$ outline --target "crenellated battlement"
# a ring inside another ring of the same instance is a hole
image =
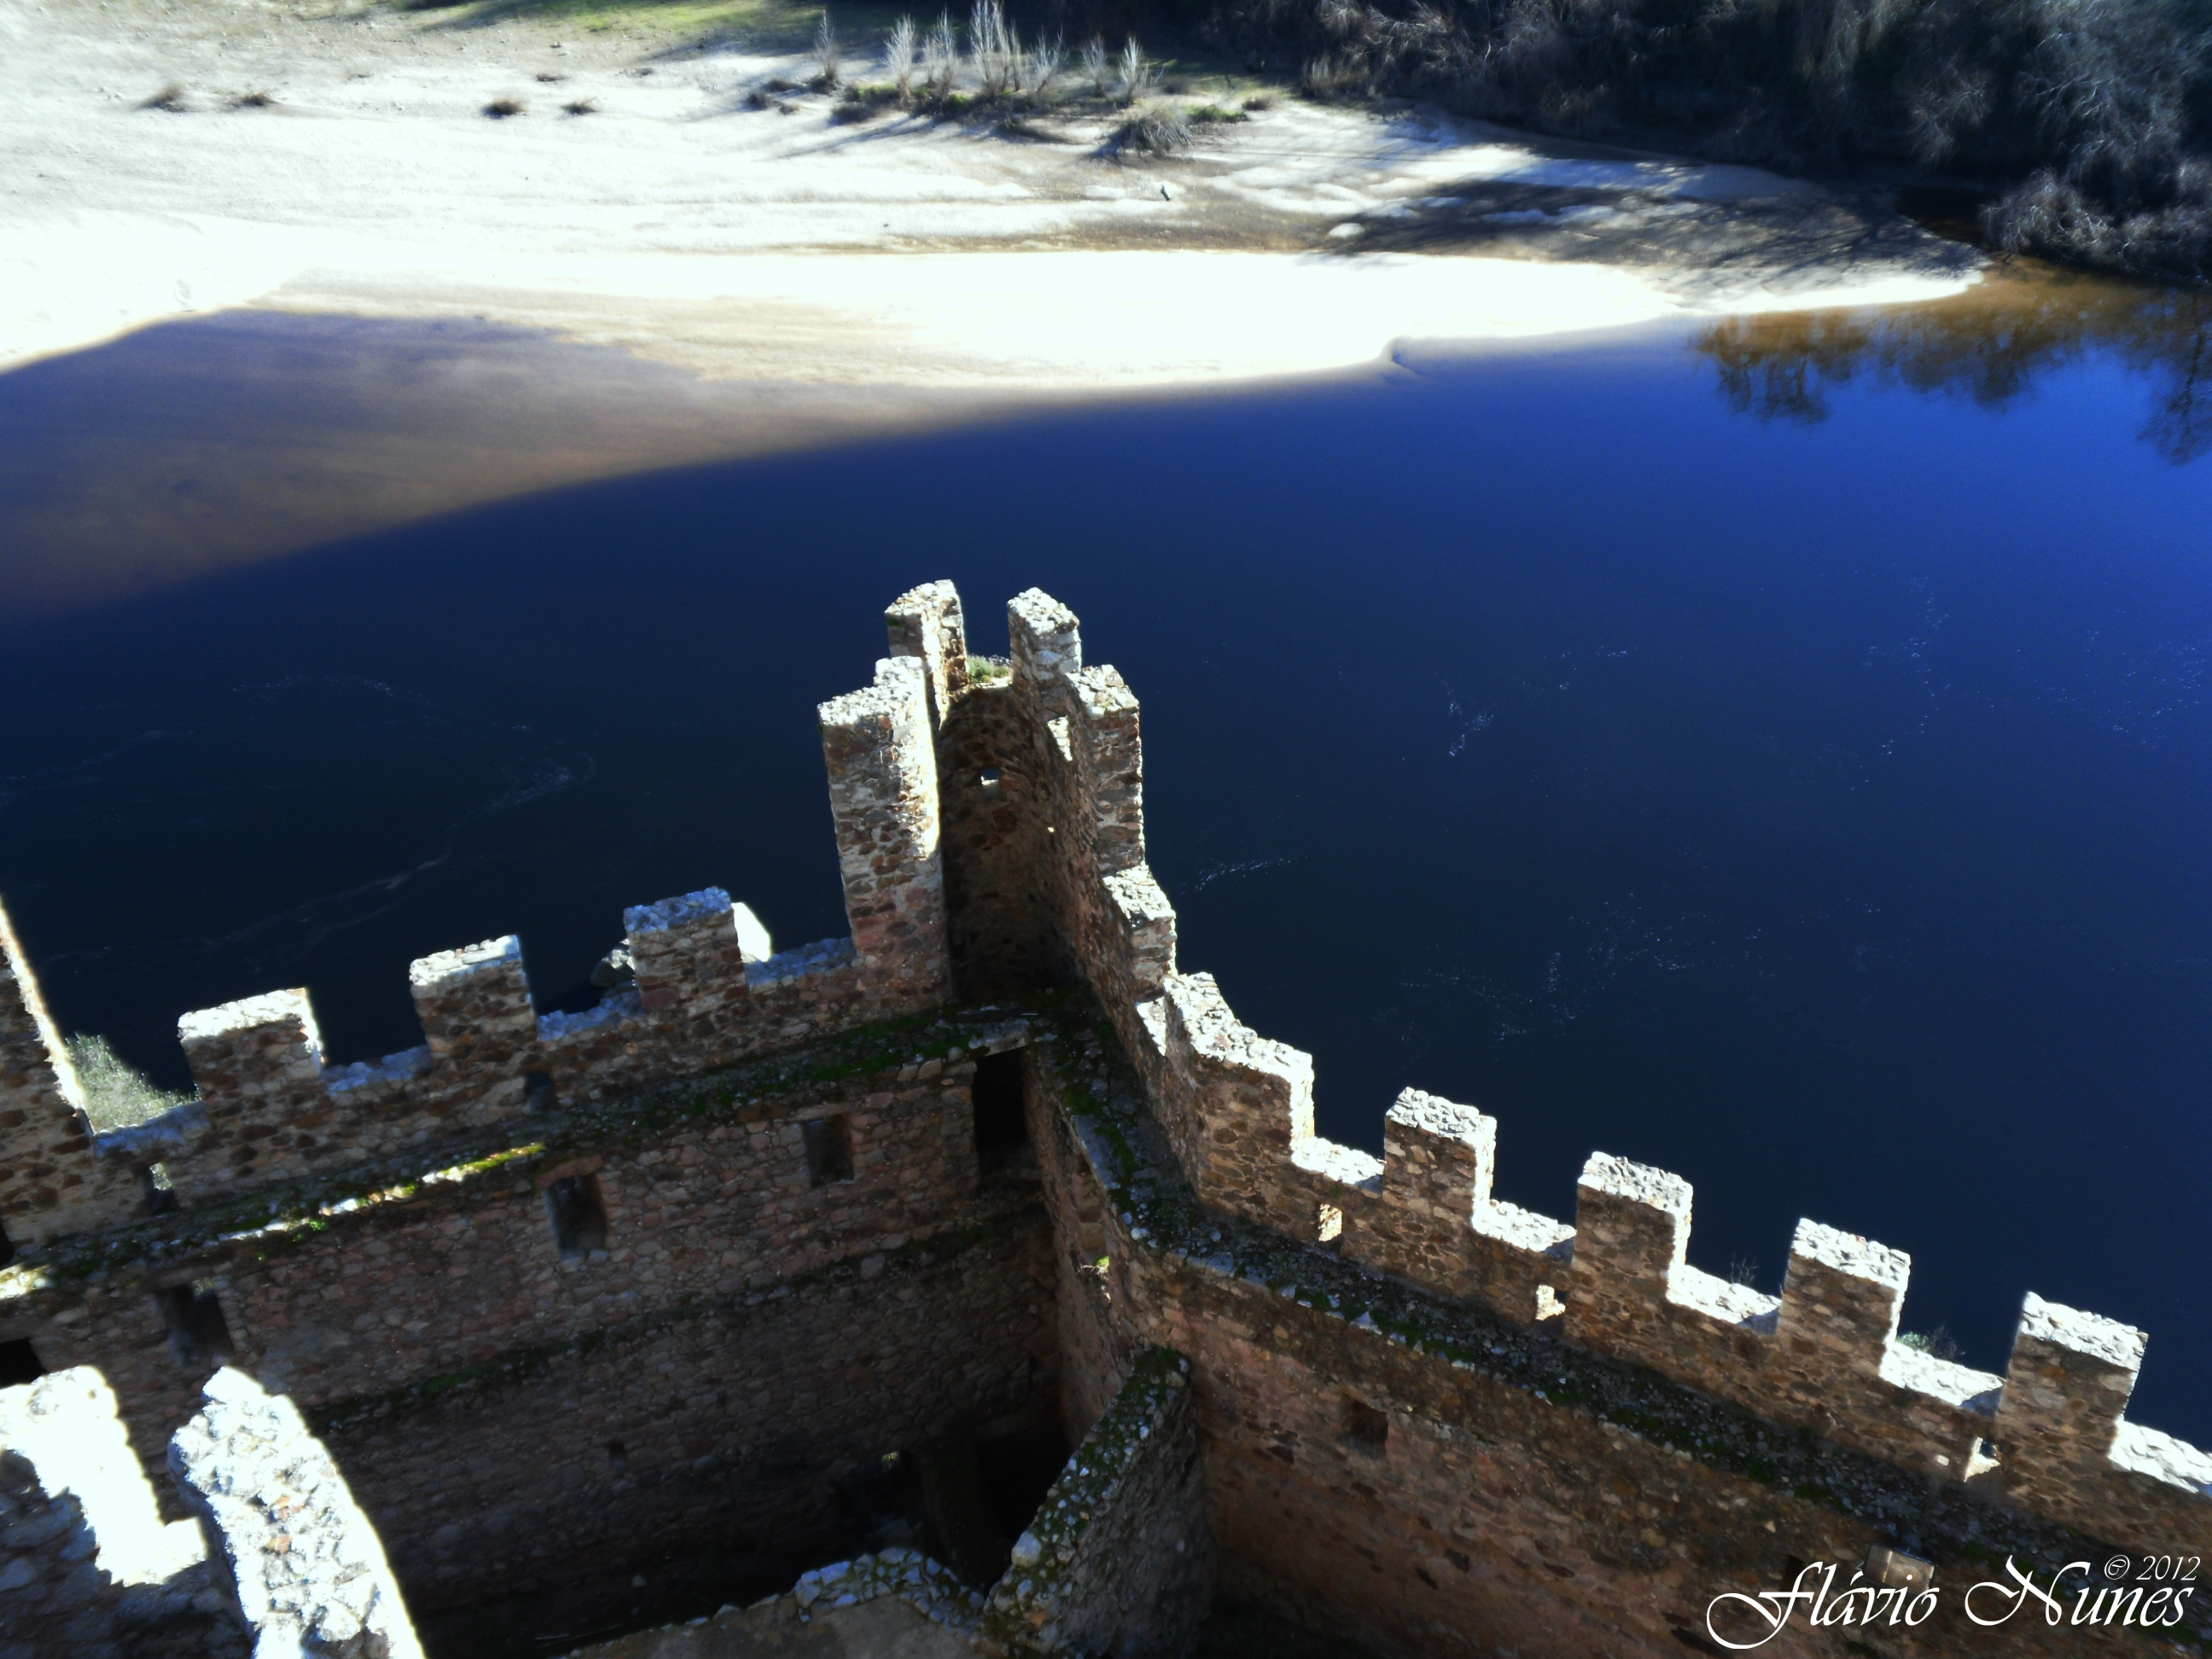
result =
[[[2028,1296],[2003,1376],[1947,1362],[1899,1341],[1911,1263],[1905,1253],[1809,1219],[1798,1224],[1778,1297],[1729,1282],[1688,1264],[1693,1188],[1681,1176],[1598,1152],[1582,1169],[1571,1222],[1495,1199],[1501,1123],[1474,1107],[1408,1089],[1385,1114],[1381,1158],[1316,1133],[1312,1057],[1243,1024],[1211,976],[1179,969],[1176,912],[1146,865],[1139,702],[1113,667],[1085,665],[1078,618],[1035,588],[1010,601],[1008,669],[972,672],[960,597],[944,581],[902,594],[884,613],[890,651],[868,684],[818,708],[850,936],[778,954],[754,912],[718,888],[631,908],[623,918],[634,981],[584,1014],[538,1014],[520,940],[511,936],[423,957],[407,970],[424,1042],[375,1061],[329,1064],[307,990],[277,990],[184,1016],[178,1029],[200,1097],[164,1125],[95,1136],[29,968],[0,916],[0,1213],[16,1243],[120,1224],[145,1214],[141,1169],[157,1156],[186,1207],[572,1103],[605,1099],[870,1023],[1011,990],[1086,983],[1142,1079],[1152,1120],[1200,1204],[1364,1269],[1464,1303],[1904,1468],[1978,1491],[2124,1545],[2212,1553],[2212,1456],[2125,1418],[2146,1342],[2141,1331]]]
[[[1160,1127],[1201,1202],[1382,1273],[1529,1325],[1550,1323],[1576,1346],[1650,1368],[1770,1418],[1940,1479],[1966,1482],[2100,1535],[2155,1548],[2212,1546],[2212,1455],[2124,1419],[2145,1339],[2130,1328],[2028,1296],[2005,1376],[1980,1372],[1900,1345],[1897,1326],[1911,1265],[1905,1253],[1808,1219],[1799,1224],[1779,1297],[1726,1281],[1687,1263],[1692,1186],[1680,1176],[1600,1153],[1584,1165],[1572,1224],[1493,1199],[1498,1123],[1476,1109],[1408,1090],[1385,1115],[1382,1159],[1316,1134],[1312,1058],[1239,1022],[1210,975],[1177,970],[1174,911],[1144,864],[1138,701],[1112,669],[1085,667],[1078,621],[1063,605],[1033,589],[1008,605],[1012,675],[1004,689],[983,688],[1017,713],[991,758],[1023,774],[1022,811],[1043,820],[1035,854],[1048,868],[1054,949],[1097,991],[1143,1077]],[[929,592],[939,615],[959,613],[939,584],[892,607],[893,635]],[[949,779],[948,800],[969,781]]]
[[[717,888],[633,908],[623,915],[634,982],[585,1014],[538,1014],[520,939],[514,935],[427,955],[407,969],[424,1043],[374,1060],[330,1065],[307,988],[275,990],[182,1016],[178,1029],[198,1099],[155,1123],[105,1135],[92,1128],[64,1048],[46,1017],[33,972],[0,912],[6,966],[0,996],[0,1214],[15,1243],[123,1224],[146,1213],[145,1165],[159,1160],[179,1203],[221,1200],[268,1182],[338,1169],[569,1101],[595,1100],[859,1025],[938,1006],[950,997],[930,690],[916,663],[885,659],[871,686],[823,704],[818,715],[852,936],[775,955],[767,931],[750,910]]]

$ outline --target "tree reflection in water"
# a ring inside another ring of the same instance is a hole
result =
[[[1993,276],[1975,289],[1946,301],[1898,309],[1773,313],[1727,319],[1693,337],[1693,348],[1715,362],[1723,397],[1740,413],[1814,423],[1827,418],[1831,393],[1855,381],[1967,397],[1984,408],[2000,410],[2029,392],[2038,376],[2094,356],[2110,356],[2154,381],[2153,404],[2139,436],[2178,465],[2212,452],[2212,294],[2074,276],[2021,271]]]

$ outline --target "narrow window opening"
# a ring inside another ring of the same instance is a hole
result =
[[[985,1175],[1029,1162],[1030,1144],[1021,1050],[1016,1049],[983,1056],[978,1060],[972,1086],[973,1121],[979,1169]]]
[[[1345,1443],[1352,1450],[1368,1455],[1381,1455],[1386,1449],[1390,1425],[1386,1413],[1347,1393],[1340,1397],[1340,1433]]]
[[[9,1387],[33,1382],[45,1374],[46,1370],[29,1339],[18,1339],[0,1343],[0,1387]]]
[[[549,1073],[540,1071],[526,1073],[525,1079],[525,1110],[534,1115],[549,1114],[557,1109],[558,1099],[554,1080]]]
[[[620,1441],[607,1442],[606,1453],[611,1469],[618,1474],[627,1471],[628,1462],[625,1445]]]
[[[1002,774],[998,769],[982,769],[978,775],[978,784],[982,792],[988,794],[997,794],[1001,789]]]
[[[1340,1239],[1343,1231],[1343,1212],[1340,1206],[1323,1203],[1316,1207],[1316,1241],[1324,1244],[1334,1243]]]
[[[589,1253],[605,1251],[608,1224],[596,1176],[587,1174],[565,1176],[549,1184],[545,1190],[548,1210],[559,1255],[564,1261],[580,1261]]]
[[[171,1286],[157,1291],[155,1297],[169,1331],[172,1352],[179,1364],[196,1370],[229,1364],[235,1358],[234,1345],[218,1293],[212,1280],[204,1279],[192,1284]]]
[[[2002,1465],[2002,1460],[2000,1449],[1996,1443],[1987,1438],[1979,1438],[1968,1455],[1962,1479],[1973,1480]]]
[[[4,1224],[0,1224],[0,1267],[4,1267],[15,1259],[15,1249],[5,1229]]]
[[[811,1184],[817,1187],[854,1180],[854,1175],[850,1118],[842,1115],[804,1122],[802,1134]]]
[[[155,1163],[141,1172],[141,1184],[146,1213],[156,1215],[174,1212],[180,1207],[170,1177],[163,1164]]]

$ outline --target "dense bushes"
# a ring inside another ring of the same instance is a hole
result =
[[[1727,158],[1793,169],[1873,167],[1993,183],[2006,191],[1989,212],[1990,232],[2001,245],[2154,272],[2212,275],[2212,0],[1221,0],[1214,27],[1274,58],[1291,58],[1314,93],[1401,89],[1440,99],[1467,112],[1578,137],[1661,140]]]

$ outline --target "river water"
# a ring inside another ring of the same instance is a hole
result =
[[[2000,1370],[2024,1289],[2143,1325],[2153,1337],[2134,1414],[2212,1444],[2212,309],[2171,294],[2044,280],[1907,312],[1776,318],[1481,354],[1408,346],[1386,372],[1216,396],[1127,401],[550,490],[309,547],[351,442],[398,474],[485,441],[535,455],[581,349],[502,334],[253,315],[179,325],[0,378],[0,881],[65,1029],[103,1033],[158,1079],[182,1085],[177,1013],[277,986],[309,985],[336,1060],[413,1044],[406,962],[491,933],[520,932],[542,1001],[573,1006],[627,904],[720,884],[790,945],[843,931],[811,705],[868,678],[884,600],[921,579],[958,581],[981,650],[1004,650],[1002,599],[1034,583],[1065,599],[1145,700],[1152,862],[1182,918],[1182,965],[1212,971],[1249,1024],[1316,1053],[1323,1131],[1374,1148],[1383,1109],[1407,1084],[1480,1105],[1501,1118],[1500,1195],[1571,1218],[1575,1173],[1593,1148],[1664,1165],[1696,1184],[1693,1261],[1774,1289],[1800,1214],[1911,1251],[1908,1329],[1944,1329],[1970,1363]],[[163,526],[191,519],[219,471],[224,501],[270,505],[248,564],[177,552]],[[356,394],[436,374],[460,389],[429,413]],[[670,371],[640,372],[631,404],[690,394]],[[333,351],[358,369],[345,402],[319,395]]]

